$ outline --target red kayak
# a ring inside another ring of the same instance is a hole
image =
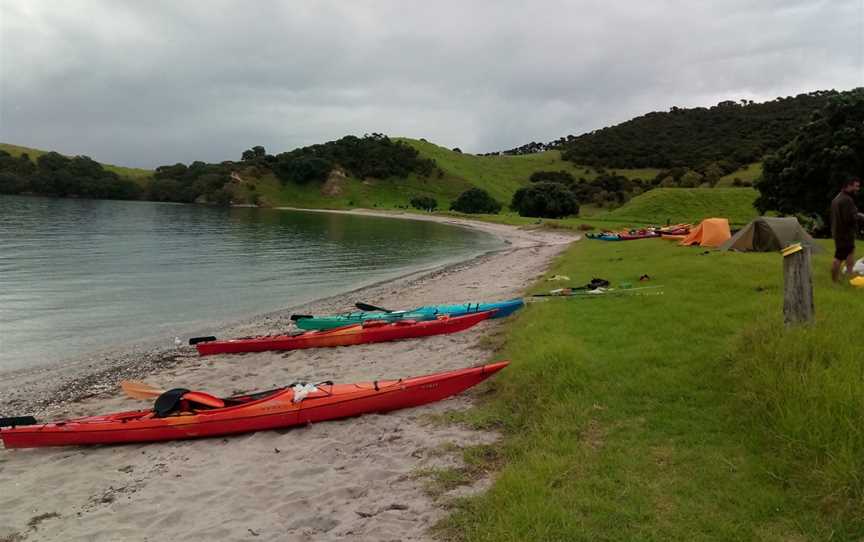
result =
[[[220,399],[201,392],[193,392],[183,389],[170,390],[159,396],[154,409],[133,411],[72,419],[67,421],[41,424],[21,425],[7,429],[0,429],[0,436],[6,448],[14,448],[158,441],[215,436],[280,428],[377,412],[384,412],[431,403],[461,392],[479,383],[508,365],[507,361],[492,364],[400,380],[387,380],[338,385],[328,382],[312,385],[298,385],[263,392]],[[0,422],[7,425],[13,420],[20,421],[28,418],[9,418]]]
[[[274,350],[289,350],[309,348],[344,346],[423,337],[462,331],[493,315],[496,311],[492,310],[455,317],[443,315],[433,320],[422,321],[406,320],[392,322],[380,321],[365,321],[360,324],[320,331],[310,331],[294,335],[276,335],[227,340],[213,340],[195,344],[200,356],[227,353],[256,352]]]

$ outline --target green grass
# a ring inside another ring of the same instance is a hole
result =
[[[458,215],[480,220],[520,226],[541,224],[545,226],[572,229],[577,229],[584,224],[590,224],[599,229],[607,228],[612,229],[650,225],[666,224],[667,220],[673,223],[686,222],[697,223],[706,217],[727,217],[733,226],[741,226],[758,216],[758,212],[752,207],[756,196],[755,190],[744,188],[724,189],[712,188],[658,188],[635,197],[623,206],[610,211],[588,208],[577,217],[561,219],[542,219],[523,217],[511,212],[503,212],[498,215]]]
[[[790,483],[802,488],[807,498],[818,503],[823,512],[844,525],[843,532],[854,532],[859,540],[864,530],[864,407],[864,364],[859,323],[864,321],[864,292],[847,286],[833,286],[828,283],[827,272],[830,250],[816,259],[816,322],[812,327],[788,330],[776,319],[761,323],[744,332],[731,356],[741,387],[742,403],[751,415],[743,420],[752,431],[766,430],[777,452],[777,472]]]
[[[732,187],[735,178],[754,183],[762,176],[763,167],[761,162],[757,162],[755,163],[749,164],[721,178],[717,185],[719,187]]]
[[[152,170],[137,168],[132,168],[102,163],[102,166],[107,170],[115,172],[119,175],[136,179],[141,179],[151,177],[153,173]],[[0,149],[9,153],[13,156],[19,156],[24,153],[28,154],[30,158],[34,161],[40,156],[49,152],[49,151],[15,145],[4,143],[0,143]]]
[[[864,451],[859,444],[864,363],[855,342],[856,322],[864,313],[863,293],[827,284],[828,254],[815,258],[816,301],[821,323],[808,332],[782,330],[782,262],[779,254],[708,253],[658,239],[626,243],[578,242],[547,273],[568,275],[578,284],[595,277],[632,282],[645,272],[664,287],[664,295],[550,300],[531,304],[509,324],[509,334],[500,356],[513,364],[490,383],[491,399],[465,416],[470,423],[499,430],[505,435],[498,451],[506,464],[487,493],[454,502],[454,513],[440,527],[440,534],[448,539],[477,541],[568,540],[824,540],[861,539],[855,522],[824,511],[823,499],[836,485],[811,481],[823,477],[858,488]],[[816,462],[803,450],[822,450],[825,463]],[[839,469],[821,468],[837,452]],[[561,287],[559,282],[541,282],[535,290]],[[796,431],[814,436],[794,446]],[[861,515],[860,501],[852,499],[851,508]]]

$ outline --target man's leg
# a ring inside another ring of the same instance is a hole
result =
[[[852,259],[852,264],[854,267],[854,260],[853,256],[854,250],[854,243],[851,248],[846,242],[838,242],[835,238],[835,247],[834,258],[832,264],[831,273],[832,279],[835,283],[840,281],[840,275],[842,265]],[[851,267],[846,268],[851,272]]]
[[[854,253],[854,247],[845,260],[846,264],[846,269],[847,275],[852,276],[855,263]]]
[[[832,260],[831,275],[833,282],[839,282],[839,278],[840,270],[843,261],[836,258]]]

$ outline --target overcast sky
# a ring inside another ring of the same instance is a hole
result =
[[[88,156],[107,163],[146,167],[181,161],[238,159],[242,150],[261,143],[272,154],[349,135],[375,132],[419,138],[471,152],[487,152],[589,131],[654,110],[715,104],[724,98],[764,100],[818,89],[863,87],[862,0],[660,1],[483,2],[405,1],[96,1],[0,0],[0,141]]]

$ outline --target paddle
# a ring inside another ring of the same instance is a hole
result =
[[[141,382],[129,381],[123,381],[120,386],[128,396],[138,399],[150,399],[161,396],[166,391],[151,386]],[[221,408],[225,406],[224,401],[207,393],[191,391],[184,394],[182,398],[196,403],[201,404],[215,408]]]
[[[121,381],[121,387],[124,393],[130,397],[138,399],[149,399],[160,395],[166,390],[161,390],[141,382],[131,381]]]
[[[358,302],[354,305],[359,309],[365,311],[379,311],[387,313],[395,312],[391,310],[379,307],[361,302]]]
[[[202,342],[206,342],[215,341],[217,337],[213,336],[206,336],[202,337],[194,337],[189,339],[189,345],[195,345]]]
[[[594,297],[615,296],[626,295],[632,292],[644,290],[664,288],[662,285],[651,285],[653,286],[648,286],[633,288],[619,288],[606,290],[601,293],[590,293],[590,291],[582,291],[580,290],[574,291],[568,294],[560,293],[548,293],[534,294],[530,297]],[[631,295],[647,295],[645,294],[640,294],[634,293]]]

